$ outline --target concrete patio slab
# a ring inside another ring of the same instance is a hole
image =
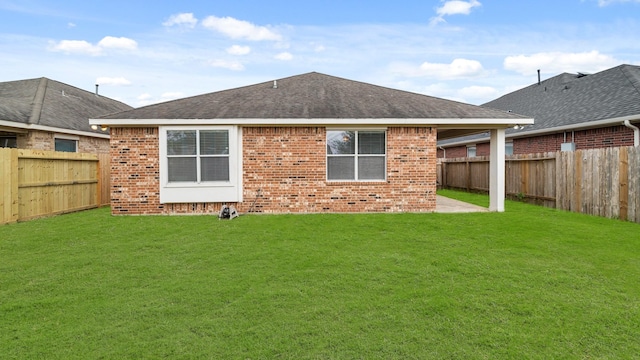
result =
[[[481,212],[488,212],[488,208],[483,207],[449,198],[443,196],[437,195],[436,198],[436,213],[458,213]]]

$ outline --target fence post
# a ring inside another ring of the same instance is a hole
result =
[[[1,177],[2,179],[0,191],[0,200],[3,202],[0,205],[0,224],[17,222],[19,213],[18,171],[18,153],[17,149],[0,149],[0,168],[2,176]]]
[[[620,147],[620,152],[619,169],[620,167],[619,176],[619,184],[620,188],[619,193],[619,216],[621,220],[627,220],[628,214],[628,197],[629,193],[628,180],[628,170],[629,165],[628,158],[628,148],[624,147]]]

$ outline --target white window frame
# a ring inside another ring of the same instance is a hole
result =
[[[56,140],[73,141],[75,144],[75,151],[72,151],[76,153],[79,151],[79,137],[77,136],[61,134],[54,134],[54,151],[59,151],[57,150],[56,149]]]
[[[356,133],[355,135],[356,143],[354,144],[355,148],[355,154],[346,154],[336,155],[325,153],[326,163],[326,180],[329,182],[387,182],[388,138],[388,132],[386,127],[384,128],[327,128],[326,131],[325,141],[328,141],[328,133],[331,131],[352,131]],[[358,168],[358,160],[360,156],[364,157],[369,156],[373,156],[384,157],[384,179],[359,179]],[[384,154],[358,154],[358,132],[384,132]],[[329,179],[329,166],[328,161],[329,157],[354,157],[354,179]]]
[[[215,202],[242,202],[242,153],[241,128],[234,126],[213,126],[163,126],[159,127],[159,159],[160,173],[160,203],[192,203]],[[229,181],[201,182],[168,182],[167,130],[197,131],[218,130],[227,130],[229,135]]]
[[[506,141],[505,144],[505,155],[513,155],[513,149],[514,151],[513,145],[513,141]]]
[[[474,143],[474,145],[468,145],[467,148],[467,157],[476,157],[477,155],[477,147]],[[473,154],[474,155],[470,155],[470,152],[472,148]]]

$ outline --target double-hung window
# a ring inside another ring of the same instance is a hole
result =
[[[384,181],[386,178],[386,132],[383,130],[327,130],[327,179],[330,181]]]
[[[201,183],[209,181],[229,181],[229,132],[225,130],[167,130],[168,183],[187,182]]]
[[[228,126],[209,126],[196,128],[182,127],[160,127],[160,178],[161,182],[160,199],[161,203],[222,202],[241,201],[241,183],[239,172],[241,168],[239,132],[238,127]]]

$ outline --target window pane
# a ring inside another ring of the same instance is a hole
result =
[[[229,181],[229,157],[202,157],[201,160],[201,181]]]
[[[77,142],[76,140],[60,139],[55,139],[55,151],[70,152],[76,152],[76,148]]]
[[[17,138],[14,136],[3,136],[1,137],[0,138],[0,147],[11,148],[17,148]]]
[[[185,131],[179,130],[167,130],[167,155],[196,155],[196,131],[194,130]]]
[[[506,143],[505,144],[505,155],[513,155],[513,142],[508,142]]]
[[[385,133],[379,131],[373,132],[369,132],[359,131],[358,134],[358,154],[385,154]]]
[[[191,182],[197,182],[196,157],[190,157],[186,158],[180,157],[182,158],[168,158],[168,182],[182,182],[186,181]]]
[[[355,180],[355,157],[327,157],[327,163],[328,173],[327,175],[329,180]]]
[[[209,131],[200,131],[200,155],[216,155],[229,154],[229,140],[228,131],[224,130],[213,130]]]
[[[362,156],[358,158],[358,180],[385,180],[385,157],[381,156],[368,156],[364,157]]]
[[[331,154],[335,155],[340,154],[355,154],[355,132],[351,131],[327,131],[327,154]]]
[[[470,157],[475,157],[476,155],[476,147],[474,146],[471,146],[467,147],[467,156]]]

